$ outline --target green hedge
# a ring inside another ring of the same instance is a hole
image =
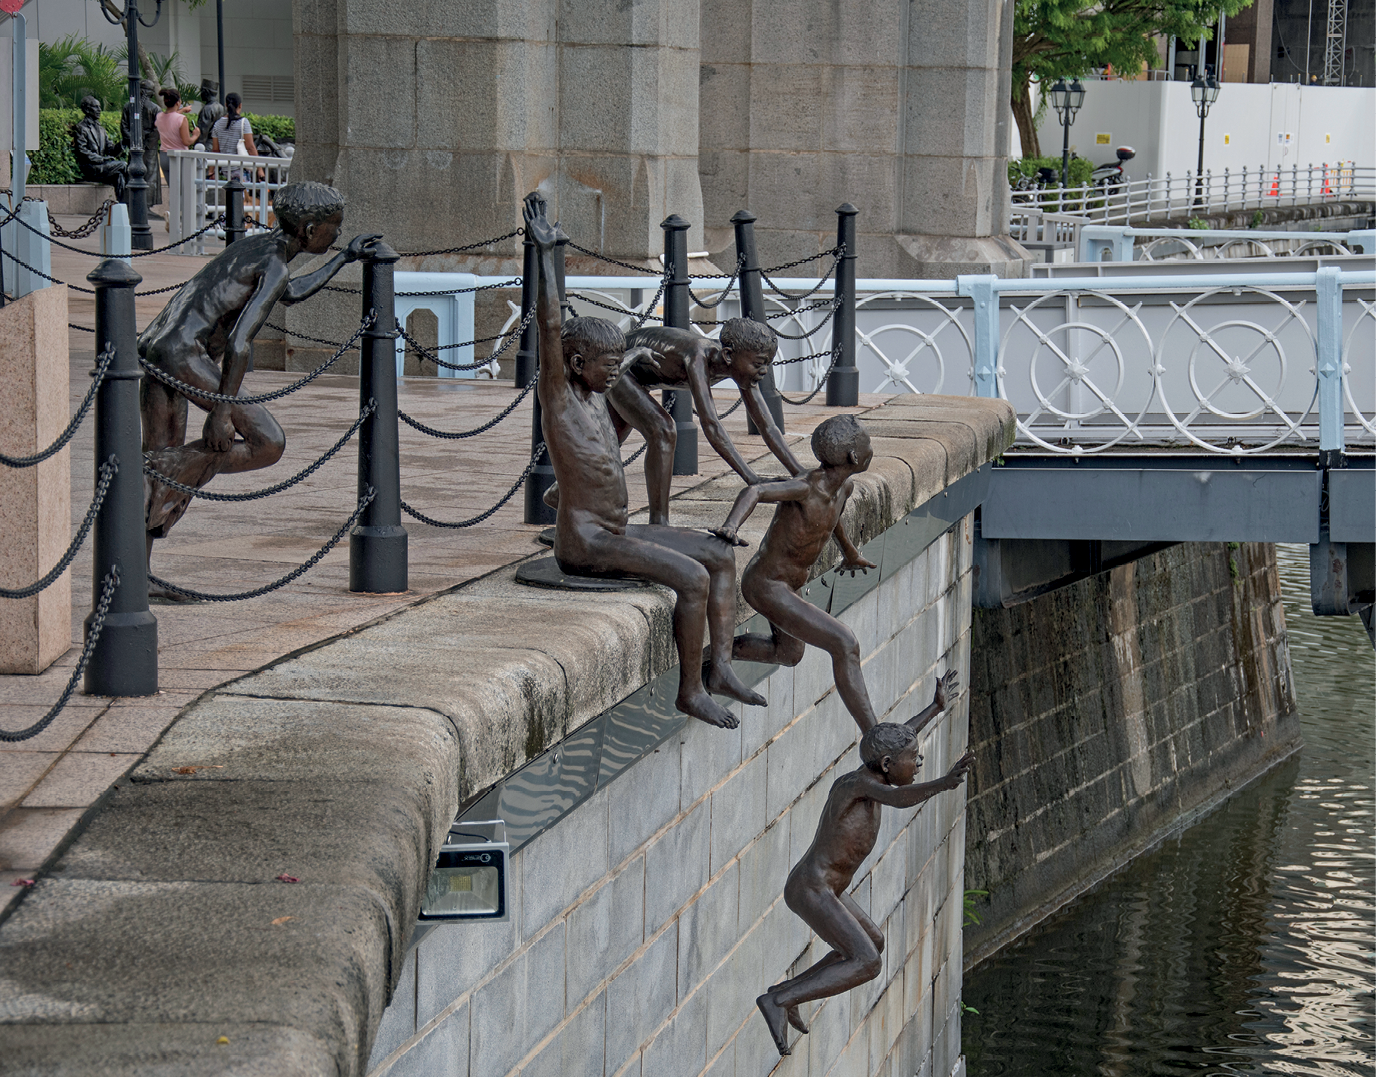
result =
[[[31,155],[32,166],[27,182],[31,184],[69,184],[82,182],[72,151],[72,130],[82,117],[82,112],[74,109],[39,109],[40,148]],[[253,130],[267,135],[280,142],[294,140],[294,120],[289,117],[246,114]],[[101,112],[100,121],[112,139],[119,142],[121,112]]]
[[[1010,159],[1008,163],[1008,177],[1010,186],[1015,186],[1020,176],[1035,180],[1038,169],[1042,167],[1054,168],[1059,178],[1063,160],[1058,156],[1052,157]],[[1069,178],[1071,186],[1079,186],[1087,184],[1095,166],[1085,158],[1072,157],[1069,166]]]

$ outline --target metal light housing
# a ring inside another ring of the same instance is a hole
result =
[[[1201,76],[1195,78],[1191,84],[1191,97],[1201,117],[1207,113],[1210,107],[1217,99],[1220,87],[1216,77],[1210,72],[1207,77]]]
[[[1069,87],[1068,96],[1068,101],[1072,116],[1082,107],[1085,96],[1085,89],[1077,77]]]
[[[423,922],[449,921],[506,922],[510,919],[508,870],[510,851],[503,820],[465,821],[454,824],[440,850],[424,894],[419,919]]]
[[[1058,79],[1048,92],[1053,107],[1058,113],[1062,113],[1069,105],[1070,91],[1064,79]]]

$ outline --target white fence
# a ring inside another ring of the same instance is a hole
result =
[[[237,172],[245,186],[245,220],[267,227],[274,221],[270,211],[272,194],[289,181],[291,159],[195,151],[176,151],[169,154],[170,179],[168,204],[169,228],[173,242],[181,240],[197,231],[225,211],[224,189],[232,174]],[[176,254],[205,254],[204,237],[177,247]]]

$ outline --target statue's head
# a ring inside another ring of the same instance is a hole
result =
[[[875,773],[898,785],[910,784],[920,765],[922,757],[917,752],[917,734],[907,724],[887,723],[877,723],[864,733],[860,742],[860,757],[865,766]]]
[[[155,80],[147,79],[143,79],[140,83],[143,96],[152,98],[157,96],[159,87]]]
[[[323,253],[333,241],[342,222],[345,200],[339,191],[325,184],[311,181],[286,184],[276,191],[272,204],[279,225],[284,233],[298,238],[304,248],[315,253]],[[318,252],[315,248],[326,231],[333,232]]]
[[[777,350],[777,336],[774,330],[765,323],[743,318],[731,318],[723,325],[719,338],[723,353],[729,365],[731,376],[739,381],[758,382],[765,376]]]
[[[101,110],[101,103],[98,99],[91,95],[87,95],[80,100],[79,106],[82,112],[89,118],[95,119],[99,117]]]
[[[836,467],[848,464],[861,470],[867,468],[873,454],[869,435],[863,426],[853,415],[843,414],[830,417],[817,427],[812,434],[811,445],[814,456],[825,466]]]
[[[596,317],[573,317],[564,322],[561,328],[561,339],[564,361],[571,377],[585,383],[593,392],[605,392],[616,382],[625,348],[625,340],[621,330],[612,322]]]
[[[202,81],[200,88],[200,95],[201,99],[204,104],[209,104],[216,101],[218,97],[218,82],[207,78]]]

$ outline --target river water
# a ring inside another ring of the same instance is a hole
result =
[[[1258,1075],[1369,1076],[1373,1071],[1373,946],[1376,888],[1373,880],[1376,660],[1359,618],[1314,618],[1309,607],[1307,547],[1278,547],[1291,655],[1304,738],[1303,751],[1236,795],[1202,821],[1138,859],[967,975],[963,993],[966,1006],[963,1041],[970,1077],[1125,1077]]]

